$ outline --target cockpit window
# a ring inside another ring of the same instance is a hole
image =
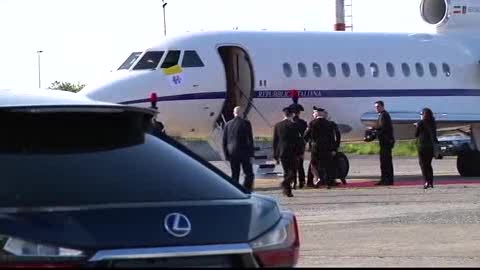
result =
[[[196,51],[192,50],[188,50],[184,51],[184,56],[182,62],[182,67],[203,67],[204,65],[202,61]]]
[[[143,52],[134,52],[130,54],[130,55],[122,64],[118,69],[119,70],[125,69],[129,69],[135,62],[141,54]]]
[[[164,53],[164,51],[149,51],[144,54],[144,55],[133,69],[134,70],[151,69],[155,69],[158,65]]]
[[[173,50],[169,51],[166,57],[161,66],[161,68],[168,68],[177,65],[180,55],[180,51],[178,50]]]

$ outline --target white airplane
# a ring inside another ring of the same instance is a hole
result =
[[[457,165],[460,176],[480,176],[480,70],[480,0],[422,0],[420,6],[420,14],[427,23],[436,25],[437,34],[415,33],[288,32],[272,32],[262,31],[250,32],[232,31],[192,33],[167,39],[163,43],[145,50],[132,53],[118,69],[102,82],[89,85],[79,93],[97,100],[141,106],[150,106],[150,93],[157,94],[159,117],[171,135],[186,137],[206,137],[216,134],[217,140],[224,122],[232,118],[232,108],[239,104],[246,108],[245,115],[252,123],[255,136],[272,137],[272,125],[282,119],[281,110],[292,103],[289,93],[298,89],[300,103],[306,110],[304,118],[308,118],[313,105],[325,108],[342,129],[342,141],[362,141],[366,127],[374,125],[378,115],[374,111],[374,101],[383,100],[392,118],[397,140],[414,138],[414,123],[420,119],[419,113],[423,107],[430,107],[435,113],[439,130],[462,130],[470,133],[477,148],[459,155]]]

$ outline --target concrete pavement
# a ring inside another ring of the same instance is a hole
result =
[[[296,215],[299,222],[301,245],[299,266],[308,267],[450,267],[480,267],[480,178],[462,178],[457,175],[455,159],[434,160],[435,188],[424,191],[422,187],[423,182],[417,160],[413,158],[394,158],[396,185],[384,187],[375,186],[355,187],[354,183],[376,182],[379,177],[379,165],[377,156],[352,156],[350,160],[350,175],[347,180],[351,188],[317,189],[294,190],[295,197],[289,198],[282,195],[279,186],[281,178],[277,177],[257,178],[255,182],[256,192],[277,198],[282,208],[292,210]],[[228,166],[222,162],[213,163],[229,174]]]

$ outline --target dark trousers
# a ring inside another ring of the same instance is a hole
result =
[[[307,186],[311,186],[310,187],[314,185],[313,181],[314,176],[311,169],[312,165],[312,160],[310,160],[307,173],[307,183],[306,181]]]
[[[393,184],[394,180],[394,172],[392,160],[392,147],[390,146],[382,146],[381,144],[380,149],[380,157],[381,177],[381,181],[388,184]]]
[[[433,169],[431,163],[432,163],[433,155],[433,148],[420,148],[418,151],[418,155],[419,163],[425,182],[429,184],[429,185],[433,185]]]
[[[334,158],[331,153],[332,152],[318,152],[320,153],[316,153],[316,155],[318,160],[316,161],[315,162],[322,181],[324,183],[328,186],[330,186],[334,185],[335,175],[335,162]]]
[[[335,174],[335,164],[330,162],[328,156],[327,158],[323,158],[322,161],[316,157],[312,155],[309,166],[308,165],[307,179],[307,183],[306,181],[307,186],[312,187],[314,186],[314,179],[315,177],[312,171],[312,166],[319,174],[320,180],[320,184],[322,185],[327,184],[332,185],[330,184],[334,184]]]
[[[296,175],[298,176],[298,182],[301,184],[299,185],[304,185],[305,183],[305,174],[304,165],[303,167],[304,159],[302,158],[300,158],[296,161],[298,162],[296,168],[297,166],[297,171]],[[295,177],[294,186],[296,186],[297,182],[297,177]]]
[[[239,180],[240,172],[240,167],[242,167],[245,177],[243,186],[249,191],[252,192],[253,188],[253,183],[254,177],[253,168],[249,157],[231,157],[230,159],[230,163],[233,181],[237,182],[238,184]]]
[[[282,182],[282,186],[285,191],[291,191],[292,187],[292,185],[296,178],[298,160],[293,158],[283,159],[282,157],[281,162],[284,172],[284,181]]]

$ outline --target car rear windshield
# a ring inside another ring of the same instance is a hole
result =
[[[0,135],[0,170],[2,187],[0,191],[0,207],[72,206],[90,204],[156,202],[203,200],[234,199],[247,198],[241,189],[229,182],[228,177],[213,168],[184,149],[179,148],[172,139],[156,137],[145,132],[151,117],[143,114],[121,113],[51,113],[41,114],[0,112],[0,121],[2,128]]]

